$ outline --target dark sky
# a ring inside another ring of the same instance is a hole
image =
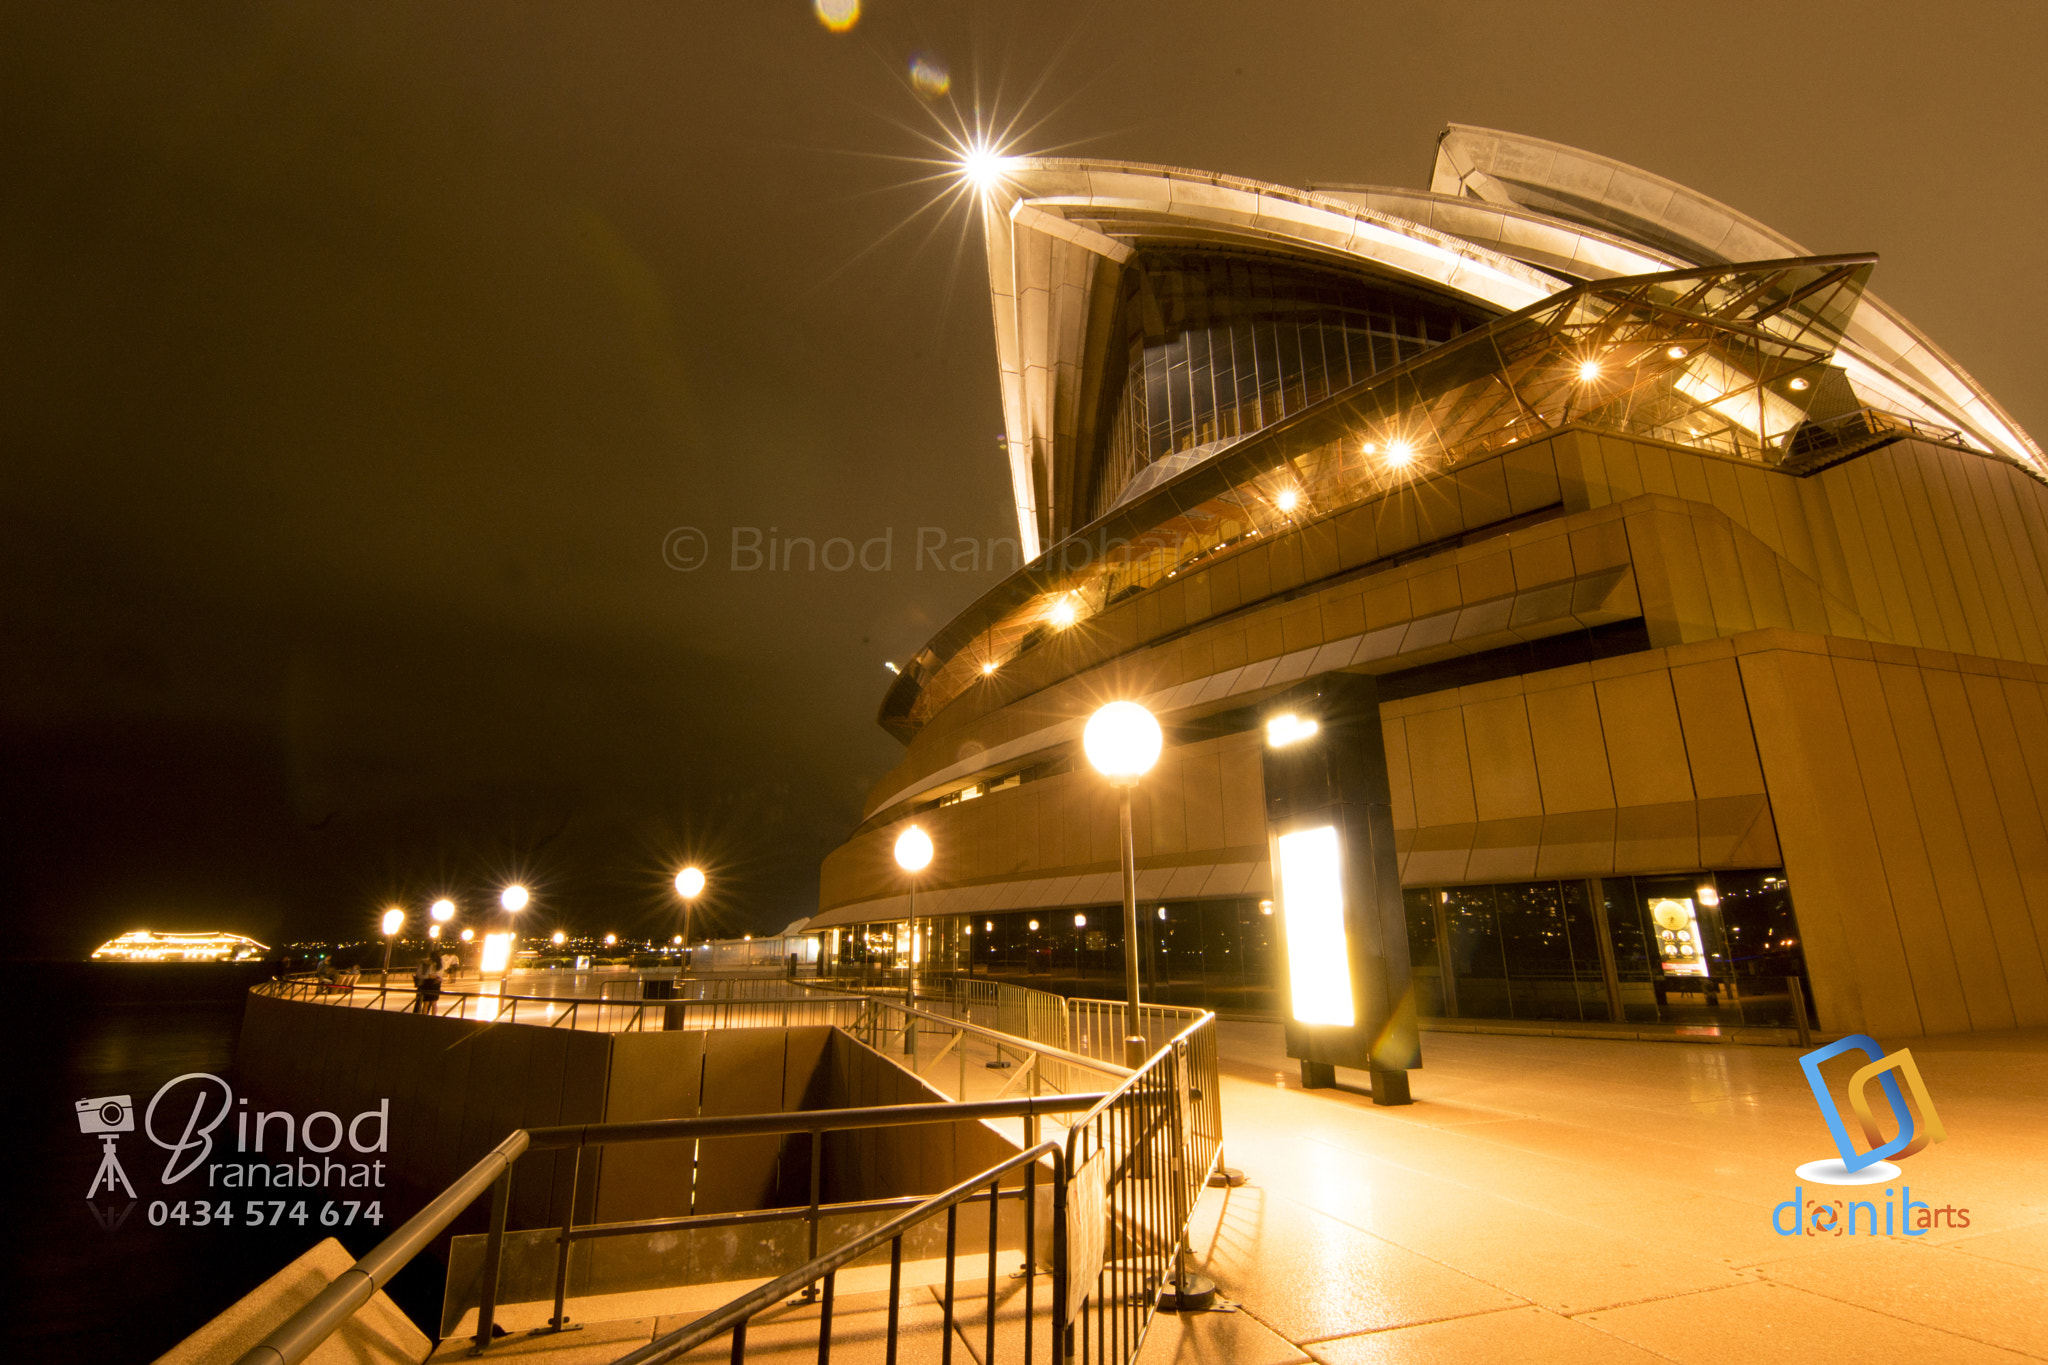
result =
[[[2040,58],[2048,39],[2040,6],[894,3],[875,0],[851,34],[828,34],[799,0],[635,4],[98,4],[66,0],[0,9],[0,765],[0,908],[18,950],[75,955],[124,927],[226,927],[268,939],[365,933],[382,904],[452,890],[475,906],[507,875],[536,886],[535,928],[668,932],[665,880],[682,856],[707,862],[730,929],[771,930],[814,909],[816,868],[899,750],[872,722],[886,672],[995,577],[915,568],[917,527],[980,538],[1012,533],[981,246],[959,213],[888,235],[928,201],[925,137],[974,113],[1037,124],[1017,148],[1167,162],[1275,179],[1426,184],[1435,133],[1449,120],[1513,128],[1598,150],[1700,187],[1819,249],[1883,252],[1874,287],[1934,335],[2035,433],[2046,433]],[[744,527],[860,541],[895,530],[889,571],[733,572],[729,537]],[[918,50],[950,67],[954,102],[928,105],[904,78]],[[705,531],[711,562],[686,574],[664,562],[670,531]]]

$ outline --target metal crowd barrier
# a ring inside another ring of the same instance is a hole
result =
[[[509,994],[480,991],[444,991],[436,1001],[422,1001],[410,986],[342,985],[306,978],[290,978],[253,987],[252,994],[340,1007],[423,1014],[488,1023],[512,1023],[616,1033],[698,1029],[826,1025],[847,1026],[860,1015],[860,997],[792,988],[780,979],[769,983],[781,989],[776,995],[739,992],[699,997],[628,999]]]

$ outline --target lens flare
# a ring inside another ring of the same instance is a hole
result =
[[[853,28],[861,16],[860,0],[814,0],[813,10],[820,23],[832,33],[844,33]]]
[[[909,68],[909,75],[912,86],[921,95],[929,99],[935,99],[945,96],[950,89],[950,74],[944,63],[927,54],[920,53],[913,56]]]

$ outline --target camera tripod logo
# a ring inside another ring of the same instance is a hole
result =
[[[74,1102],[81,1133],[99,1137],[103,1146],[103,1158],[86,1197],[89,1201],[95,1197],[103,1184],[111,1195],[117,1188],[125,1191],[132,1200],[135,1193],[117,1157],[118,1135],[135,1131],[134,1107],[132,1094],[80,1099]]]
[[[1797,1167],[1801,1178],[1834,1185],[1863,1185],[1895,1180],[1901,1169],[1888,1158],[1906,1159],[1947,1135],[1909,1049],[1886,1055],[1874,1038],[1853,1034],[1800,1057],[1800,1064],[1840,1154],[1839,1160],[1819,1160]],[[1860,1051],[1872,1060],[1851,1076],[1846,1093],[1870,1149],[1858,1152],[1820,1068],[1824,1062],[1849,1051]],[[1867,1092],[1873,1080],[1879,1082],[1897,1123],[1897,1133],[1886,1142]],[[1900,1080],[1911,1093],[1919,1118],[1908,1105]]]

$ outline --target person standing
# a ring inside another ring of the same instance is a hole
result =
[[[415,1012],[434,1014],[441,992],[442,984],[441,965],[432,954],[421,959],[414,972],[414,980],[416,996]]]

